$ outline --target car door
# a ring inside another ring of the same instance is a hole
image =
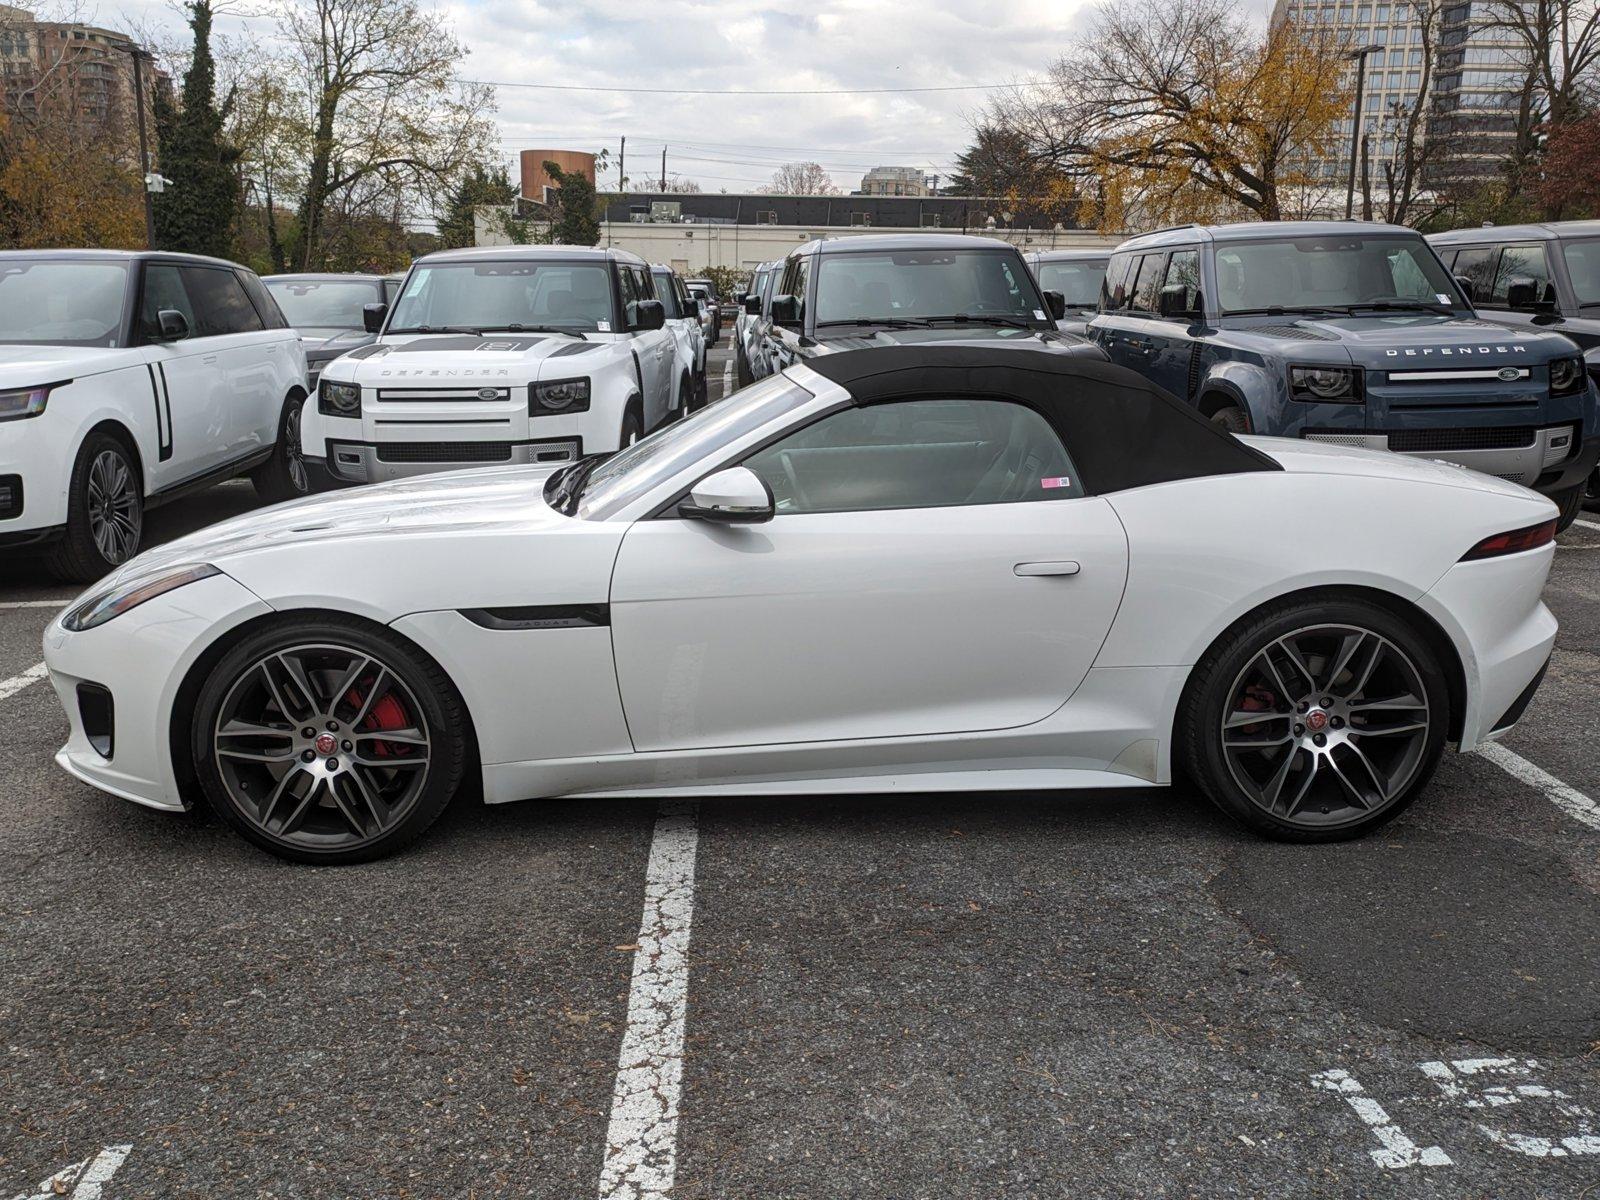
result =
[[[805,255],[797,255],[789,259],[772,289],[774,298],[786,295],[792,297],[794,305],[794,319],[792,323],[781,325],[769,319],[772,371],[780,371],[798,360],[805,329],[811,259]]]
[[[1127,570],[1127,539],[1105,500],[1083,495],[1068,453],[1043,416],[1021,405],[997,399],[910,399],[836,412],[750,455],[744,462],[773,488],[777,514],[767,523],[735,528],[669,514],[634,524],[623,539],[612,581],[610,617],[621,693],[635,747],[644,751],[967,733],[1016,727],[1041,720],[1066,702],[1088,671],[1118,608]]]
[[[214,348],[221,368],[226,398],[224,420],[227,461],[237,460],[276,441],[283,397],[277,387],[283,365],[274,361],[274,355],[283,353],[284,335],[267,328],[234,271],[226,267],[186,264],[179,268],[200,319],[201,331]]]
[[[1138,369],[1140,356],[1136,352],[1138,338],[1131,327],[1136,318],[1132,305],[1142,260],[1146,257],[1133,253],[1112,255],[1106,276],[1103,310],[1091,326],[1091,335],[1102,345],[1111,361],[1131,369]]]
[[[231,430],[228,392],[219,339],[206,333],[197,302],[187,289],[183,268],[174,262],[146,262],[141,283],[139,323],[147,366],[163,419],[158,435],[159,447],[154,462],[147,462],[152,492],[211,471],[228,460]],[[183,314],[190,335],[177,341],[160,341],[159,313],[170,310]]]
[[[1141,313],[1138,322],[1138,335],[1147,341],[1143,373],[1155,383],[1181,399],[1191,399],[1189,386],[1191,355],[1195,340],[1189,332],[1195,321],[1188,317],[1162,317],[1158,311],[1161,298],[1168,288],[1180,287],[1184,289],[1184,308],[1191,311],[1200,301],[1200,269],[1198,248],[1173,249],[1167,257],[1153,303],[1157,311],[1147,315]]]
[[[671,404],[673,381],[674,351],[673,332],[664,325],[660,330],[637,330],[633,334],[633,349],[638,358],[645,394],[642,398],[644,423],[647,430],[653,429],[664,419]],[[624,294],[625,301],[631,297],[640,300],[657,299],[649,273],[642,267],[624,264],[618,269],[626,278]]]
[[[1544,243],[1512,243],[1499,247],[1489,292],[1479,305],[1490,319],[1514,328],[1532,329],[1542,314],[1540,309],[1509,307],[1509,289],[1513,283],[1530,282],[1535,285],[1537,299],[1546,304],[1555,304],[1557,299]]]

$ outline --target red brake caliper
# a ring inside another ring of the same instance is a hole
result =
[[[407,728],[411,723],[403,705],[390,693],[384,695],[373,705],[360,727],[361,732],[375,732]],[[403,756],[406,750],[381,740],[373,741],[374,757]],[[362,695],[352,688],[345,698],[346,702],[353,705],[359,711],[362,701]]]

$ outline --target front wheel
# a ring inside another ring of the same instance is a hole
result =
[[[1554,494],[1549,498],[1558,506],[1557,533],[1566,530],[1577,518],[1583,507],[1585,498],[1585,485],[1579,484],[1562,492]]]
[[[638,441],[642,435],[640,421],[636,413],[631,409],[625,413],[620,430],[618,448],[625,449]]]
[[[292,397],[285,403],[279,422],[278,438],[271,458],[251,473],[250,477],[257,494],[267,503],[276,503],[305,496],[311,492],[310,478],[301,443],[301,420],[304,398]]]
[[[139,550],[142,538],[143,498],[140,476],[132,455],[123,441],[107,432],[94,432],[85,440],[74,462],[69,484],[67,523],[61,538],[50,549],[47,563],[52,572],[65,580],[82,583],[94,581],[128,560]]]
[[[1433,776],[1449,725],[1448,689],[1437,654],[1409,623],[1377,604],[1353,599],[1324,602],[1287,602],[1259,611],[1224,634],[1195,667],[1179,710],[1176,751],[1179,762],[1212,802],[1258,833],[1281,841],[1326,842],[1361,836],[1399,815]]]
[[[1248,434],[1251,430],[1248,415],[1240,406],[1228,405],[1214,412],[1210,419],[1215,424],[1236,435]]]
[[[1600,467],[1597,467],[1588,477],[1585,486],[1583,506],[1586,510],[1600,512]]]
[[[457,693],[438,666],[393,634],[356,621],[336,618],[280,620],[245,638],[218,661],[202,688],[195,710],[191,748],[196,774],[211,805],[246,839],[280,857],[301,862],[350,863],[386,856],[420,836],[443,811],[461,784],[468,755],[467,719]]]

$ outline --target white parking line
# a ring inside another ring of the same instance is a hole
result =
[[[690,936],[697,841],[697,810],[695,804],[663,804],[658,812],[649,857],[642,922],[634,954],[626,1027],[622,1041],[598,1194],[601,1200],[665,1200],[674,1186],[688,978],[687,952]]]
[[[1600,806],[1593,800],[1547,772],[1501,745],[1493,742],[1478,746],[1477,752],[1509,774],[1544,794],[1546,798],[1576,820],[1596,830],[1600,830]]]
[[[1593,531],[1600,532],[1600,523],[1595,522],[1582,519],[1577,519],[1572,523],[1574,524]]]
[[[39,1184],[36,1191],[18,1194],[13,1200],[38,1200],[42,1198],[57,1198],[66,1196],[71,1200],[101,1200],[104,1185],[111,1180],[131,1152],[131,1144],[105,1146],[94,1158],[81,1161],[59,1171]],[[69,1193],[68,1189],[75,1181],[76,1185]]]
[[[70,600],[40,600],[0,602],[0,609],[64,608]]]
[[[723,375],[723,379],[722,396],[725,397],[733,392],[733,382],[734,362],[731,356],[726,360]]]
[[[4,700],[46,677],[47,673],[47,667],[42,661],[19,675],[0,681],[0,700]]]

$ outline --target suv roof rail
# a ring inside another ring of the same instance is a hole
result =
[[[1198,229],[1203,227],[1200,222],[1186,222],[1170,226],[1147,230],[1131,235],[1127,240],[1168,232],[1173,232],[1188,229]]]

